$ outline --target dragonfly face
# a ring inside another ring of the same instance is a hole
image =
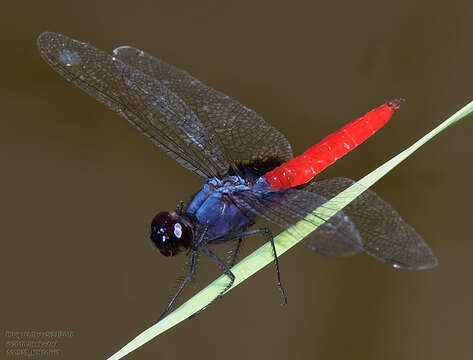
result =
[[[151,225],[151,232],[150,237],[153,243],[164,256],[172,256],[176,255],[182,251],[188,249],[192,243],[193,237],[192,225],[187,222],[180,216],[175,213],[163,212],[159,212],[154,218]]]

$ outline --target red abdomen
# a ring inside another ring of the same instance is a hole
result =
[[[403,99],[395,99],[369,112],[363,116],[354,120],[339,130],[329,135],[321,141],[300,155],[265,174],[264,176],[274,189],[289,188],[309,182],[312,178],[367,139],[377,131],[389,121],[394,111],[398,109]]]

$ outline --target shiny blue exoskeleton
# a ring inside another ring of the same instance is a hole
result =
[[[230,176],[223,180],[215,178],[210,179],[198,193],[193,198],[188,207],[186,212],[194,216],[202,226],[207,227],[206,241],[210,243],[224,240],[225,236],[232,233],[237,232],[251,224],[254,218],[254,214],[244,214],[235,205],[228,196],[236,192],[245,191],[254,191],[255,194],[261,194],[265,188],[269,191],[270,186],[262,176],[256,184],[250,184],[242,178],[238,176]]]

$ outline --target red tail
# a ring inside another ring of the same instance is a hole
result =
[[[269,172],[264,175],[267,181],[276,189],[289,188],[309,182],[313,177],[321,172],[337,160],[352,150],[371,136],[389,121],[394,111],[398,109],[403,99],[395,99],[369,112],[363,116],[351,122],[339,130],[331,134],[315,145],[300,155]]]

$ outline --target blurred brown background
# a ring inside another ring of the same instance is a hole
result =
[[[289,138],[296,154],[359,115],[392,98],[402,96],[408,100],[389,125],[367,143],[326,171],[325,176],[345,176],[357,179],[394,156],[473,98],[472,1],[385,1],[329,2],[217,1],[5,1],[1,6],[0,104],[1,214],[2,330],[74,330],[75,336],[59,343],[61,359],[105,359],[151,324],[162,310],[177,276],[182,274],[182,260],[164,258],[152,249],[148,236],[149,221],[158,210],[173,209],[178,200],[185,199],[200,187],[201,181],[156,148],[125,121],[54,73],[38,56],[35,39],[43,30],[57,31],[107,50],[129,43],[189,71],[198,78],[256,110]],[[472,359],[473,350],[472,221],[473,186],[473,118],[439,136],[373,188],[390,203],[421,233],[440,259],[439,267],[429,271],[399,271],[363,255],[347,259],[324,258],[299,246],[281,257],[281,269],[290,304],[282,309],[270,267],[254,276],[196,319],[186,321],[127,357],[131,359],[246,359]],[[217,275],[217,271],[204,274],[209,281]],[[256,241],[245,246],[250,250],[262,243]]]

